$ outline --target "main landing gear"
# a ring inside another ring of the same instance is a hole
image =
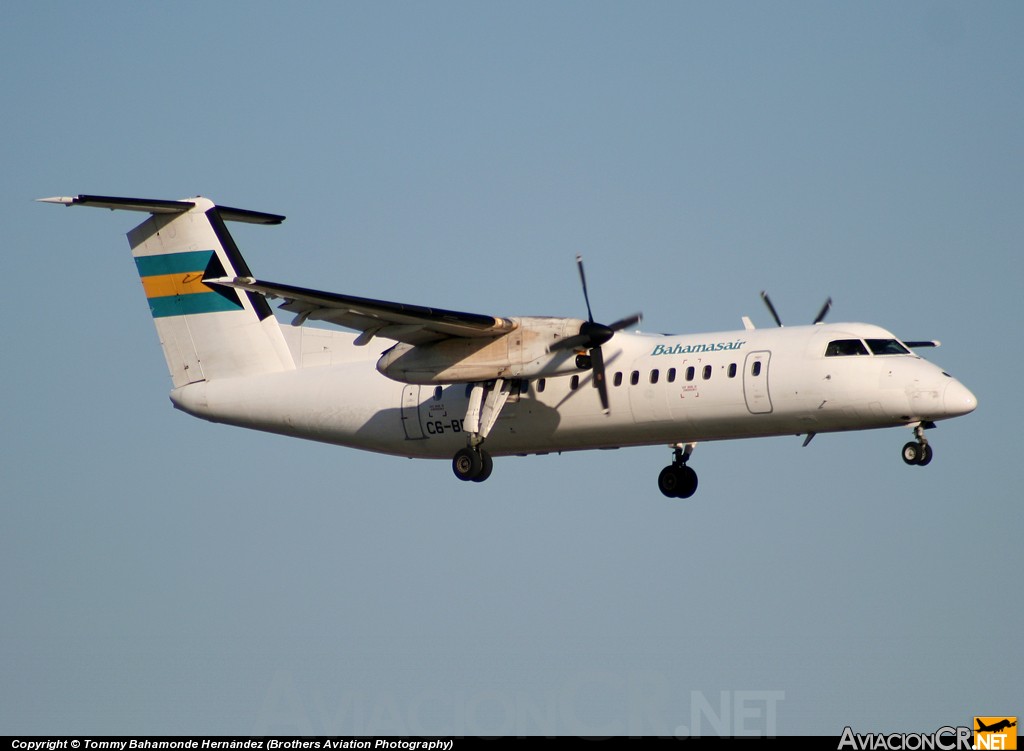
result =
[[[469,447],[458,450],[455,455],[452,462],[453,470],[457,478],[464,481],[483,482],[489,477],[493,469],[493,460],[487,451],[479,447]]]
[[[493,469],[493,462],[491,456],[481,445],[486,438],[507,401],[511,391],[511,383],[507,380],[499,378],[492,382],[472,384],[467,412],[463,423],[467,438],[467,446],[454,454],[452,465],[453,471],[457,478],[464,481],[482,482],[489,477]]]
[[[698,483],[697,473],[686,464],[696,444],[690,443],[688,444],[677,444],[673,446],[674,454],[673,462],[662,470],[658,478],[658,488],[667,498],[689,498],[695,493]]]
[[[917,441],[907,442],[902,449],[902,457],[904,462],[909,465],[920,466],[925,466],[929,464],[933,457],[933,452],[924,434],[925,428],[934,427],[934,423],[927,422],[923,422],[914,428],[914,433]]]

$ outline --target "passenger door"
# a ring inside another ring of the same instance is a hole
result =
[[[768,383],[768,374],[771,351],[758,351],[749,353],[745,359],[743,377],[744,395],[748,411],[753,414],[767,414],[773,412]]]
[[[410,440],[424,439],[424,435],[420,417],[420,385],[407,384],[403,387],[401,409],[401,419],[406,438]]]

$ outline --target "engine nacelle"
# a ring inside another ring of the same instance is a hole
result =
[[[422,345],[399,343],[382,354],[376,365],[379,372],[396,381],[415,384],[445,384],[489,381],[498,378],[537,378],[571,374],[581,371],[576,362],[576,352],[571,349],[548,352],[549,347],[558,340],[578,334],[584,321],[580,319],[526,317],[509,319],[516,325],[512,331],[495,337],[477,338],[451,338]]]

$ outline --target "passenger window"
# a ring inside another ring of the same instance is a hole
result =
[[[572,375],[570,382],[570,389],[574,391],[578,388],[580,380],[579,375]]]
[[[703,370],[703,380],[709,380],[712,374],[712,370],[713,370],[711,365],[706,365]]]
[[[538,393],[542,393],[545,389],[546,385],[546,379],[542,378],[537,381],[536,390]]]
[[[674,382],[676,377],[676,368],[670,368],[667,373],[667,381],[670,383]]]
[[[835,340],[829,343],[825,355],[826,357],[843,356],[854,356],[869,355],[862,341],[858,339],[846,339],[844,340]]]
[[[639,381],[639,372],[634,370],[631,374],[630,381],[631,385],[637,385]]]
[[[650,372],[650,382],[652,385],[657,383],[659,379],[659,370],[655,369]]]
[[[755,361],[752,366],[751,371],[752,376],[756,377],[760,375],[761,371],[761,361]]]
[[[695,368],[691,366],[686,369],[685,377],[686,381],[693,381],[695,374]]]
[[[616,388],[621,385],[623,380],[622,376],[622,372],[617,372],[614,374],[613,383]]]
[[[737,364],[733,363],[729,365],[728,372],[728,378],[735,378],[737,371]]]

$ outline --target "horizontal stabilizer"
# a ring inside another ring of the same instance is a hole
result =
[[[285,220],[286,216],[229,207],[218,205],[217,210],[223,220],[256,224],[273,225],[281,224]]]
[[[42,202],[71,206],[77,205],[115,210],[124,210],[145,212],[153,214],[168,214],[183,213],[196,206],[195,201],[183,200],[168,200],[89,195],[80,195],[75,197],[59,196],[37,199]],[[234,221],[259,224],[280,224],[286,218],[280,215],[222,206],[217,206],[218,213],[224,221]]]
[[[61,196],[37,199],[38,201],[68,206],[81,205],[92,207],[146,212],[151,213],[182,213],[193,207],[195,203],[187,201],[161,200],[85,195],[70,197]]]

